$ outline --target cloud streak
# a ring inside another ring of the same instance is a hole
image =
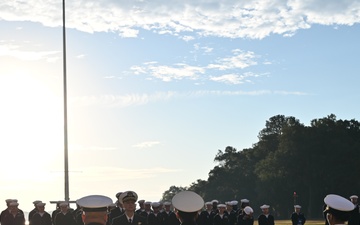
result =
[[[192,32],[198,36],[212,36],[234,38],[242,38],[261,39],[273,34],[279,34],[285,36],[292,36],[300,29],[309,29],[313,24],[328,25],[352,25],[360,22],[360,2],[353,0],[304,1],[298,0],[269,0],[257,1],[253,0],[245,1],[217,1],[213,0],[203,1],[186,1],[164,0],[144,1],[140,0],[132,1],[104,0],[88,0],[71,2],[66,5],[68,27],[91,33],[96,32],[116,32],[123,37],[136,37],[141,35],[141,30],[148,30],[163,34],[181,36],[183,40],[189,41],[196,37],[186,33]],[[0,6],[0,19],[10,21],[27,21],[40,22],[46,26],[53,27],[61,25],[61,2],[55,1],[36,0],[20,1],[4,0]]]

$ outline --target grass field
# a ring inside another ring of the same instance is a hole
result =
[[[322,220],[307,220],[305,224],[306,225],[325,225],[325,222]],[[275,220],[275,225],[292,225],[292,224],[291,220]],[[254,225],[258,225],[257,221],[255,219],[254,221]]]

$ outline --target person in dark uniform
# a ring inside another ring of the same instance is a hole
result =
[[[177,212],[176,214],[178,219],[180,220],[181,225],[196,225],[196,219],[198,215],[198,211],[202,209],[204,205],[204,201],[202,197],[194,192],[190,191],[184,191],[177,193],[172,199],[172,203]]]
[[[144,201],[144,212],[143,210],[140,214],[141,216],[146,218],[146,220],[151,212],[152,212],[151,207],[151,203],[150,201],[146,201],[145,203]]]
[[[52,222],[51,215],[45,211],[45,205],[47,204],[40,202],[39,201],[36,205],[36,211],[34,215],[33,215],[29,221],[29,224],[32,225],[52,225]]]
[[[0,222],[4,217],[5,219],[5,215],[10,213],[10,203],[14,200],[12,199],[7,199],[5,200],[6,204],[6,209],[3,210],[0,215]]]
[[[32,217],[37,211],[37,204],[43,201],[38,200],[35,200],[34,202],[33,200],[34,209],[31,210],[28,215],[28,221],[30,221]]]
[[[275,225],[274,218],[270,213],[269,210],[270,206],[265,204],[260,207],[261,211],[262,209],[262,213],[258,218],[258,225]]]
[[[109,216],[109,218],[110,224],[112,220],[117,217],[122,216],[120,215],[124,214],[124,210],[122,205],[118,199],[116,203],[117,207],[116,208],[111,210]],[[120,193],[122,193],[121,191]]]
[[[83,224],[86,225],[106,225],[108,217],[107,212],[108,206],[112,203],[112,199],[106,196],[100,195],[91,195],[80,198],[75,202],[81,207],[83,212],[82,215]]]
[[[219,204],[217,205],[218,209],[218,212],[214,217],[213,221],[213,225],[229,225],[229,217],[227,213],[225,213],[226,207],[226,205],[224,204]]]
[[[112,221],[112,225],[133,225],[131,224],[138,225],[147,225],[147,221],[146,218],[142,217],[142,216],[135,213],[136,206],[136,202],[138,197],[136,193],[132,191],[127,191],[123,193],[122,193],[119,198],[119,202],[123,205],[124,209],[124,214],[120,216],[113,219]]]
[[[293,225],[304,225],[306,221],[306,219],[304,215],[301,211],[301,207],[300,205],[296,205],[294,206],[295,212],[293,212],[291,216],[292,224]]]
[[[238,201],[234,200],[232,202],[231,200],[233,210],[236,212],[236,216],[238,213],[238,209],[239,211],[238,206]]]
[[[229,225],[236,225],[237,221],[237,216],[236,212],[233,208],[233,207],[235,203],[236,202],[230,201],[228,202],[226,202],[226,209],[225,213],[228,215],[229,221]]]
[[[254,221],[253,214],[253,210],[250,206],[246,206],[243,210],[244,214],[241,218],[242,219],[238,220],[237,224],[240,225],[253,225]]]
[[[212,211],[212,203],[210,202],[206,202],[205,205],[205,210],[200,213],[198,221],[198,225],[213,225],[213,219],[216,214]]]
[[[141,214],[141,212],[145,211],[145,207],[144,206],[145,200],[140,200],[138,201],[139,207],[140,208],[135,211],[137,214]]]
[[[211,201],[212,205],[212,210],[215,214],[216,215],[219,211],[217,206],[219,203],[219,201],[215,199]]]
[[[23,212],[18,209],[18,205],[20,205],[16,202],[14,201],[10,203],[9,204],[9,213],[4,214],[1,218],[1,225],[25,225],[25,218]]]
[[[239,211],[238,209],[237,223],[238,225],[240,220],[240,223],[245,215],[244,208],[248,206],[250,206],[250,201],[247,199],[241,199],[240,202],[241,202],[240,207]]]
[[[52,223],[55,225],[55,220],[56,216],[60,211],[60,207],[61,201],[58,201],[56,204],[56,209],[52,212],[51,216],[52,220]]]
[[[158,202],[152,202],[152,209],[153,211],[149,214],[147,219],[148,225],[163,225],[163,220],[164,220],[163,216],[160,212],[160,203]]]
[[[350,217],[348,221],[348,225],[359,225],[360,223],[360,215],[358,201],[358,197],[357,195],[353,195],[349,197],[351,198],[350,199],[353,204],[354,204],[354,208],[352,212],[351,213]]]
[[[55,219],[55,224],[58,225],[76,225],[76,223],[75,219],[72,214],[70,210],[69,209],[69,205],[67,202],[63,202],[59,204],[60,208],[60,212],[56,214]]]
[[[177,220],[176,215],[171,209],[171,203],[169,202],[164,202],[164,211],[162,212],[163,218],[163,224],[166,225],[180,225],[180,223],[178,219]]]
[[[327,219],[329,224],[332,225],[337,225],[346,224],[346,222],[349,219],[354,208],[354,204],[347,199],[344,198],[338,195],[330,194],[331,195],[327,195],[324,199],[324,202],[327,206],[325,210]]]

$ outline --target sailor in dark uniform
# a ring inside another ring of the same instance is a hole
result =
[[[176,215],[171,209],[171,203],[169,202],[164,202],[164,211],[162,212],[163,218],[163,224],[166,225],[180,225],[180,223],[178,219],[177,220]]]
[[[360,223],[360,215],[358,201],[358,197],[357,195],[354,195],[350,196],[351,203],[352,202],[354,205],[354,210],[352,212],[348,221],[348,225],[359,225]]]
[[[204,205],[204,201],[203,198],[194,192],[190,191],[183,191],[178,193],[173,197],[172,202],[172,203],[174,207],[177,211],[177,216],[180,221],[181,225],[196,225],[196,218],[198,215],[198,211],[202,209]]]
[[[274,217],[269,213],[269,210],[270,206],[265,204],[260,207],[261,211],[262,209],[262,213],[258,218],[258,225],[275,225],[274,221]]]
[[[17,201],[14,201],[9,204],[9,213],[7,213],[3,216],[1,218],[1,225],[25,225],[25,218],[23,212],[18,209],[19,202],[18,204]]]
[[[337,225],[345,224],[348,220],[354,208],[354,204],[348,200],[338,195],[330,194],[332,195],[328,195],[324,198],[324,202],[327,206],[325,210],[327,219],[329,224],[332,225],[339,224]]]
[[[43,202],[39,200],[35,200],[34,202],[33,200],[34,209],[31,210],[28,215],[28,221],[30,221],[32,217],[37,211],[37,204]]]
[[[149,214],[154,211],[151,210],[151,203],[153,202],[147,201],[145,202],[144,203],[144,211],[143,211],[139,214],[143,217],[148,218]]]
[[[107,209],[110,204],[112,204],[112,199],[106,196],[100,195],[90,195],[79,199],[75,202],[81,207],[82,207],[83,211],[82,217],[84,225],[105,225],[107,222],[108,217],[107,214]]]
[[[237,224],[240,225],[253,225],[254,223],[253,214],[253,210],[250,206],[246,206],[243,210],[244,214],[241,218],[242,219],[238,220]]]
[[[152,202],[152,208],[153,212],[151,212],[148,216],[148,225],[163,225],[164,216],[160,213],[160,203],[158,202]]]
[[[218,209],[218,213],[214,216],[213,224],[216,225],[229,225],[229,217],[227,213],[225,213],[226,207],[226,205],[224,204],[219,204],[217,205]]]
[[[206,202],[205,205],[205,210],[200,213],[198,221],[198,225],[213,225],[213,219],[216,214],[212,211],[212,203],[210,202]]]
[[[116,208],[111,210],[109,216],[109,218],[110,224],[112,220],[117,217],[122,215],[124,212],[123,207],[119,200],[120,195],[124,192],[118,192],[116,195],[117,200],[116,202],[117,206]]]
[[[212,210],[215,214],[216,215],[219,211],[217,206],[219,203],[219,201],[215,199],[211,201],[212,205]]]
[[[295,212],[293,212],[291,216],[292,224],[293,225],[304,225],[306,221],[306,219],[304,215],[301,211],[301,207],[300,205],[296,205],[294,206]]]
[[[14,200],[12,199],[7,199],[5,200],[6,204],[6,209],[3,210],[0,215],[0,221],[5,218],[5,215],[10,213],[10,203]]]
[[[60,208],[60,212],[56,214],[55,219],[55,224],[58,225],[76,225],[76,222],[74,217],[71,212],[73,211],[69,210],[69,205],[67,202],[63,202],[59,204]]]
[[[51,215],[45,211],[45,203],[40,202],[36,204],[36,211],[34,215],[32,215],[32,216],[29,223],[31,225],[52,225]]]
[[[127,191],[123,193],[122,193],[119,198],[119,202],[123,205],[125,211],[123,215],[117,217],[112,220],[112,225],[147,225],[147,223],[146,218],[143,217],[135,213],[136,206],[136,202],[138,197],[136,193],[132,191]]]
[[[135,211],[137,214],[141,214],[141,212],[145,211],[144,205],[145,201],[146,200],[140,200],[138,201],[139,207],[140,208]]]
[[[227,202],[226,203],[226,209],[225,213],[228,215],[229,221],[229,225],[236,225],[237,221],[237,215],[235,210],[233,210],[233,205],[234,207],[235,202],[231,201]]]

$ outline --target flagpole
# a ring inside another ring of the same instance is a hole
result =
[[[70,200],[69,193],[69,178],[68,157],[68,142],[67,121],[67,83],[66,68],[67,70],[66,63],[66,37],[65,16],[65,0],[62,0],[62,9],[63,15],[62,13],[63,25],[63,83],[64,113],[64,169],[65,189],[65,201],[69,201]]]

